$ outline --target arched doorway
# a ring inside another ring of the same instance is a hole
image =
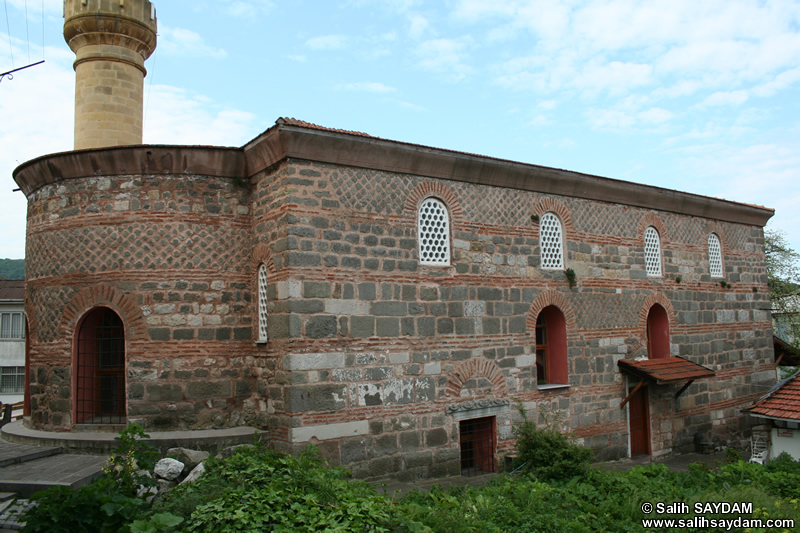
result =
[[[76,352],[76,424],[124,424],[126,415],[125,400],[125,349],[124,326],[119,316],[110,309],[101,307],[92,310],[82,320],[78,329]]]
[[[669,321],[668,315],[665,309],[659,304],[655,304],[649,309],[647,320],[647,332],[648,358],[653,359],[666,358],[670,357],[670,344]]]
[[[536,372],[538,385],[569,384],[567,352],[566,325],[566,318],[559,308],[552,304],[542,309],[537,318],[536,327]]]

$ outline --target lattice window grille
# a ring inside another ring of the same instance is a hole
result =
[[[24,392],[25,374],[25,367],[2,367],[0,377],[0,393],[7,394],[20,394]]]
[[[418,214],[419,261],[424,264],[437,265],[450,265],[450,253],[449,218],[446,208],[443,203],[433,198],[428,198],[422,202]]]
[[[23,316],[22,312],[10,312],[0,314],[0,338],[5,339],[24,339]]]
[[[266,342],[268,338],[267,321],[268,317],[267,304],[267,269],[265,265],[261,264],[258,271],[258,338],[260,342]]]
[[[708,238],[709,269],[711,277],[723,277],[721,250],[721,245],[718,236],[712,233]]]
[[[645,232],[645,261],[646,271],[648,276],[661,276],[661,266],[660,239],[658,233],[653,227],[648,227]]]
[[[545,269],[562,269],[564,265],[563,258],[562,230],[560,220],[552,213],[546,213],[541,217],[540,224],[540,234],[541,266]]]

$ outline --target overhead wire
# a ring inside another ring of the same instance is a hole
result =
[[[25,15],[26,35],[27,49],[28,59],[28,63],[32,62],[31,61],[30,54],[30,37],[29,33],[28,14],[28,9],[27,0],[25,0]]]
[[[11,36],[9,19],[8,14],[8,0],[5,0],[4,5],[5,3],[5,13],[7,25],[7,34],[12,65],[12,68],[15,68],[15,65],[13,53],[13,47],[11,41]]]

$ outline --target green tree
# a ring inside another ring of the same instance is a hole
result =
[[[765,253],[769,292],[776,334],[783,340],[792,344],[800,350],[800,255],[790,247],[783,231],[766,227],[765,232]]]

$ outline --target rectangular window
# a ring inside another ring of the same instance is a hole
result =
[[[21,394],[24,392],[25,378],[25,367],[0,367],[0,393],[7,394]]]
[[[0,339],[24,339],[23,317],[23,313],[19,312],[8,312],[0,314]]]

